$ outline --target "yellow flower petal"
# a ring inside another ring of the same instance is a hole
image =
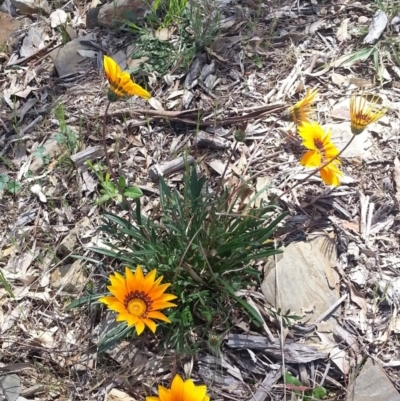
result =
[[[148,317],[154,319],[156,319],[164,321],[170,323],[170,321],[165,315],[158,311],[152,311],[148,313]]]
[[[167,308],[172,307],[176,307],[177,305],[173,303],[167,302],[166,302],[157,301],[153,303],[152,308],[154,310],[158,310]]]
[[[148,274],[147,275],[144,281],[144,285],[143,290],[145,292],[149,292],[152,288],[155,282],[155,278],[157,273],[157,270],[155,269]],[[156,297],[155,292],[153,292],[153,295],[155,299]]]
[[[145,328],[145,323],[144,325],[143,319],[141,320],[139,320],[134,324],[136,329],[137,335],[143,334],[141,333],[143,332]]]
[[[306,167],[317,167],[321,165],[321,161],[322,157],[320,153],[316,152],[317,151],[310,150],[304,154],[300,162],[300,164]]]
[[[142,319],[142,321],[154,334],[156,331],[156,327],[157,327],[155,322],[149,319],[144,319],[146,318]]]
[[[388,104],[382,101],[380,97],[375,95],[369,102],[368,99],[368,94],[364,93],[353,93],[350,100],[350,107],[351,129],[353,134],[357,135],[363,132],[366,127],[380,119],[388,110]]]
[[[339,178],[342,174],[338,167],[342,164],[339,160],[334,158],[339,154],[339,151],[331,141],[331,136],[329,131],[325,131],[317,122],[310,123],[304,122],[299,128],[299,134],[303,139],[303,145],[310,150],[305,153],[300,161],[300,164],[306,167],[313,168],[320,168],[326,164],[330,160],[334,159],[331,163],[320,170],[321,177],[326,184],[331,185],[339,185],[340,182]]]
[[[141,97],[147,100],[151,99],[151,94],[140,86],[133,82],[128,72],[123,72],[117,63],[111,58],[105,55],[104,54],[103,62],[105,74],[110,85],[109,88],[109,100],[114,101],[125,96],[133,96],[133,95]]]
[[[123,89],[128,95],[133,96],[138,96],[144,98],[145,100],[149,100],[151,98],[151,94],[146,90],[139,85],[135,83],[130,80],[130,81],[126,83],[123,87]]]
[[[340,178],[343,174],[342,173],[337,167],[333,161],[320,171],[320,174],[323,181],[328,185],[336,186],[340,185]]]
[[[303,99],[302,99],[294,105],[289,108],[288,113],[290,117],[293,122],[300,126],[304,123],[309,122],[310,116],[314,110],[312,106],[318,93],[318,89],[308,89]]]
[[[173,379],[170,390],[162,386],[158,386],[158,397],[146,397],[146,401],[209,401],[209,397],[206,395],[207,387],[203,385],[196,386],[193,381],[194,380],[189,379],[185,381],[177,374]]]
[[[171,386],[171,392],[176,399],[181,400],[183,400],[184,384],[184,382],[182,378],[178,375],[176,375],[173,380]]]

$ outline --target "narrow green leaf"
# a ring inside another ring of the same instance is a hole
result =
[[[263,321],[259,315],[254,309],[254,308],[241,298],[235,295],[234,289],[224,280],[220,280],[220,281],[227,290],[230,295],[247,310],[257,323],[262,324],[263,324]]]
[[[128,332],[133,330],[132,327],[127,327],[126,324],[120,324],[114,329],[109,331],[99,342],[98,347],[98,351],[100,352],[104,352],[115,344],[117,343],[124,338],[125,338],[128,333]]]
[[[91,295],[77,299],[73,301],[66,307],[66,311],[69,311],[77,307],[79,307],[92,302],[96,301],[100,298],[104,296],[105,295],[99,294],[95,295]]]

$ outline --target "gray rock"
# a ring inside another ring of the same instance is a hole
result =
[[[39,50],[45,47],[45,43],[46,35],[43,28],[31,27],[25,37],[24,37],[22,46],[20,50],[20,56],[24,58],[24,57],[28,57],[35,53]]]
[[[2,12],[10,15],[13,17],[19,16],[18,15],[16,9],[12,3],[11,4],[11,0],[4,0],[0,5],[0,12]]]
[[[43,145],[44,150],[43,152],[43,156],[50,159],[55,156],[61,153],[62,151],[62,144],[58,143],[54,136],[48,139]],[[42,157],[35,156],[30,166],[30,170],[34,173],[40,170],[45,164],[45,159]]]
[[[80,260],[76,260],[73,264],[66,265],[53,271],[50,276],[51,286],[54,289],[61,289],[68,292],[77,292],[81,291],[86,282],[87,277],[84,271],[84,267]]]
[[[261,286],[264,295],[268,303],[276,308],[280,307],[284,313],[288,310],[306,315],[306,320],[313,322],[331,307],[339,298],[339,276],[333,268],[336,258],[335,246],[329,237],[321,236],[306,242],[292,243],[286,248],[277,263],[279,292],[279,305],[276,304],[276,293],[275,282],[276,272],[274,260],[268,261],[265,270],[265,278]]]
[[[62,47],[53,50],[50,55],[53,61],[58,74],[60,77],[86,70],[93,59],[85,57],[79,54],[78,50],[93,50],[93,48],[87,45],[81,43],[82,40],[89,41],[96,41],[96,36],[94,33],[90,33],[90,34],[77,38],[69,42]]]
[[[9,374],[11,375],[4,375],[0,377],[0,388],[8,401],[16,401],[18,398],[21,392],[21,388],[20,379],[18,375],[14,374]]]
[[[48,0],[11,0],[11,2],[17,10],[18,14],[23,15],[28,15],[40,13],[42,14],[49,15],[51,11],[51,7],[47,1]]]
[[[352,398],[349,398],[353,401],[400,401],[400,395],[397,391],[384,371],[377,362],[370,358],[368,358],[359,375],[356,379],[354,387],[354,393]]]
[[[149,10],[151,9],[152,1],[136,0],[115,0],[103,6],[100,10],[98,16],[98,22],[100,26],[108,27],[113,26],[120,25],[125,20],[132,20],[136,22],[144,17]]]
[[[124,50],[119,50],[118,52],[112,55],[113,60],[118,64],[122,71],[123,71],[126,69],[127,65],[127,58],[126,54]]]
[[[368,35],[364,38],[363,43],[366,44],[374,44],[377,42],[381,35],[384,31],[386,27],[388,22],[388,18],[384,11],[382,10],[377,10],[374,15],[371,22]]]
[[[77,240],[76,231],[72,229],[62,241],[59,248],[59,252],[62,256],[66,256],[71,255],[77,243]]]
[[[350,161],[359,161],[368,160],[371,156],[371,151],[372,145],[371,136],[367,129],[361,135],[357,135],[354,139],[351,144],[339,158]],[[344,123],[332,124],[328,124],[324,126],[324,129],[330,129],[332,134],[331,138],[333,143],[341,150],[349,141],[353,136],[351,129],[350,122],[342,122]]]

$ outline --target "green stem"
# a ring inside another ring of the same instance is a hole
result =
[[[343,153],[350,145],[354,139],[356,135],[353,135],[349,142],[346,145],[337,155],[309,174],[304,178],[300,180],[295,184],[274,199],[274,201],[278,201],[279,200],[285,195],[293,190],[293,189],[307,181],[310,178],[315,175],[335,160],[339,158]]]
[[[114,182],[117,187],[120,194],[123,200],[123,204],[125,204],[129,211],[131,216],[134,217],[133,210],[124,193],[124,191],[121,187],[117,178],[114,170],[111,163],[107,149],[106,138],[106,133],[105,135],[106,129],[107,115],[111,103],[112,102],[108,101],[105,109],[103,121],[102,132],[102,139],[106,162],[112,178]]]

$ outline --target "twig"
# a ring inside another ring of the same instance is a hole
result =
[[[167,119],[199,127],[204,126],[231,125],[262,117],[269,114],[279,111],[288,106],[282,105],[274,105],[270,106],[264,106],[261,108],[247,114],[237,116],[218,119],[213,119],[209,121],[202,120],[199,115],[199,110],[194,109],[183,111],[174,111],[135,109],[136,110],[127,109],[119,110],[108,115],[109,118],[113,117],[120,118],[126,115],[134,116],[137,115],[142,115],[156,119]],[[237,113],[241,113],[240,109]]]
[[[317,323],[321,322],[337,308],[348,296],[348,294],[346,293],[340,298],[329,308],[321,315],[316,319],[315,323]]]

